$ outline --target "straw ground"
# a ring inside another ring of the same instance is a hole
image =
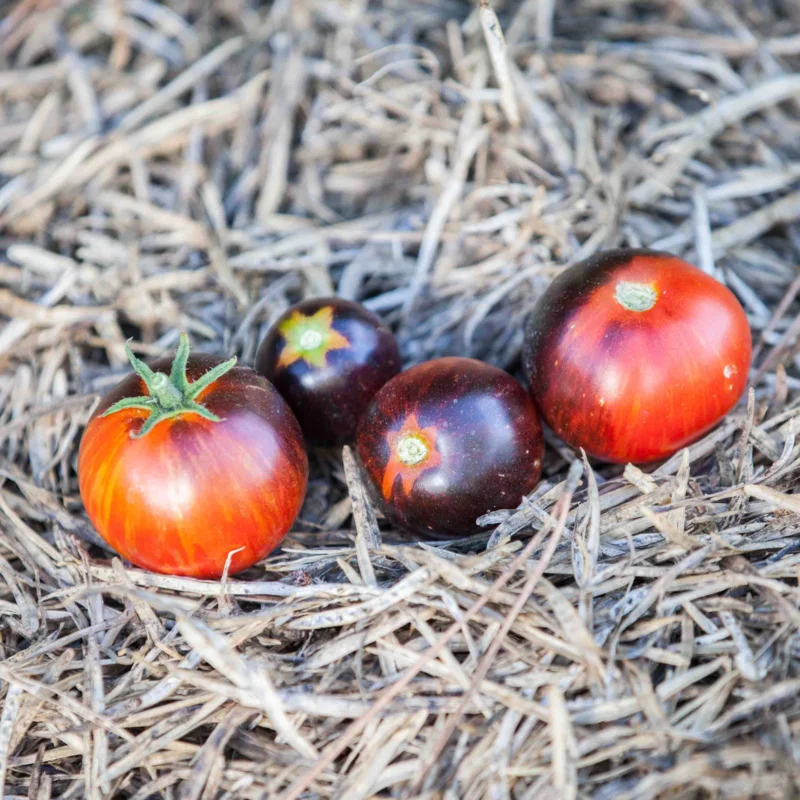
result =
[[[526,0],[480,7],[456,0],[280,0],[276,2],[109,0],[5,0],[0,12],[0,797],[61,798],[522,798],[791,797],[799,792],[800,670],[798,366],[800,225],[800,7],[792,1]],[[672,250],[728,283],[748,311],[757,347],[750,395],[709,437],[650,472],[588,464],[552,440],[543,484],[523,506],[487,517],[485,533],[459,542],[416,542],[377,519],[350,451],[316,453],[306,506],[283,550],[236,579],[209,583],[147,574],[116,561],[87,523],[77,493],[75,458],[81,431],[98,397],[125,373],[124,340],[145,358],[169,353],[184,329],[199,349],[252,361],[260,336],[291,301],[332,292],[363,300],[397,330],[407,365],[440,354],[469,354],[517,371],[523,317],[559,269],[604,247],[645,245]]]

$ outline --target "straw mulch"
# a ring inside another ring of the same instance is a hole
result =
[[[799,442],[800,225],[800,6],[793,0],[569,0],[526,0],[482,8],[456,0],[279,0],[271,5],[235,0],[4,1],[0,12],[0,797],[59,798],[522,798],[797,797],[800,742]],[[604,247],[652,245],[682,255],[727,283],[745,306],[755,336],[754,391],[710,436],[653,470],[589,465],[552,440],[543,484],[521,508],[489,516],[484,534],[456,542],[417,542],[376,519],[350,452],[315,453],[306,507],[282,550],[247,573],[223,583],[170,578],[133,569],[113,557],[87,522],[78,495],[74,461],[81,431],[98,398],[126,372],[125,339],[145,358],[168,354],[186,329],[198,349],[251,361],[265,328],[291,301],[332,292],[363,300],[396,328],[408,364],[441,354],[469,354],[517,371],[523,317],[557,270]]]

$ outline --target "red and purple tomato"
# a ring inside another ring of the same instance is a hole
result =
[[[174,359],[161,359],[149,366],[128,353],[135,370],[103,399],[87,425],[79,449],[78,472],[80,491],[88,516],[104,540],[118,553],[137,566],[159,573],[205,578],[220,578],[229,559],[229,574],[243,570],[270,553],[286,535],[300,511],[307,487],[308,463],[301,429],[279,392],[254,371],[208,355],[191,355],[185,335]]]
[[[728,288],[699,269],[668,253],[644,250],[618,250],[601,253],[564,271],[554,280],[538,302],[526,327],[523,363],[530,390],[545,422],[570,446],[583,448],[589,455],[611,463],[646,463],[666,458],[711,430],[737,403],[746,387],[751,359],[751,335],[747,318],[738,300]]]
[[[313,444],[323,446],[340,446],[354,441],[359,418],[377,391],[401,370],[401,358],[395,337],[379,318],[357,303],[338,298],[315,298],[293,305],[273,325],[259,348],[256,360],[256,370],[272,382],[285,398],[295,414],[308,440]]]
[[[418,365],[390,380],[373,398],[358,427],[357,450],[373,490],[386,516],[400,527],[416,532],[437,535],[464,535],[480,529],[475,520],[488,512],[516,507],[535,486],[541,474],[543,457],[542,431],[537,411],[522,385],[502,369],[468,358],[449,357],[432,360]]]

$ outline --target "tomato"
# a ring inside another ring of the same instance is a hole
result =
[[[392,379],[376,395],[359,423],[357,442],[358,453],[374,491],[387,517],[398,525],[414,531],[461,535],[478,530],[477,517],[500,508],[515,508],[534,487],[542,470],[543,442],[541,426],[534,405],[521,384],[501,369],[472,359],[451,357],[432,360],[414,367]]]
[[[751,337],[748,322],[740,303],[726,287],[698,269],[667,253],[644,250],[621,250],[602,253],[564,271],[552,283],[537,304],[527,326],[523,362],[531,392],[544,419],[564,441],[600,459],[614,463],[649,462],[667,457],[709,431],[738,401],[746,385],[751,358]]]
[[[275,388],[252,370],[234,366],[235,358],[225,362],[208,355],[189,355],[189,340],[183,335],[174,360],[162,359],[148,367],[127,351],[135,370],[103,399],[87,425],[80,447],[78,465],[80,493],[88,514],[104,541],[135,565],[157,572],[214,579],[220,577],[231,552],[230,574],[246,569],[274,549],[289,530],[301,508],[307,485],[308,463],[301,431],[290,409]]]
[[[357,303],[337,298],[318,298],[302,302],[288,309],[274,324],[260,346],[256,361],[256,370],[270,380],[283,395],[296,415],[308,440],[316,445],[341,446],[354,440],[359,417],[379,388],[400,371],[401,359],[395,337],[379,318]]]

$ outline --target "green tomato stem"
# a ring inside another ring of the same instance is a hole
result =
[[[147,395],[124,398],[107,409],[102,416],[108,416],[124,409],[140,409],[150,412],[140,429],[130,433],[132,438],[138,438],[147,434],[158,422],[187,413],[193,413],[213,422],[220,422],[220,418],[196,401],[200,393],[233,368],[238,360],[234,357],[214,367],[191,384],[186,375],[190,346],[187,335],[182,333],[169,376],[155,371],[135,356],[126,342],[125,349],[134,371],[142,380],[148,391]]]
[[[616,286],[615,295],[615,299],[625,308],[631,311],[638,312],[643,312],[652,309],[658,298],[658,293],[651,285],[644,283],[620,281]]]
[[[180,407],[184,401],[183,393],[171,382],[169,377],[162,373],[157,373],[150,382],[148,386],[151,395],[155,400],[158,406],[164,409],[175,409]]]

